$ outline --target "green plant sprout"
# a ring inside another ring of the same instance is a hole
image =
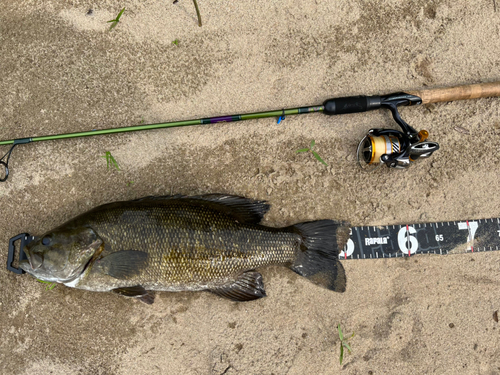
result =
[[[109,151],[106,151],[105,155],[100,157],[106,158],[107,164],[107,168],[109,171],[110,165],[115,167],[116,169],[120,171],[119,165]]]
[[[201,16],[198,5],[196,0],[193,0],[197,15],[198,19],[198,23],[199,27],[202,27],[202,23]]]
[[[120,18],[125,10],[125,8],[123,8],[119,13],[115,20],[114,19],[106,22],[108,23],[112,23],[110,30],[114,28],[118,23],[120,19]]]
[[[338,324],[338,330],[340,341],[340,365],[342,365],[343,358],[344,352],[344,348],[348,350],[349,354],[352,352],[351,348],[348,343],[348,340],[349,340],[354,337],[355,333],[353,331],[353,334],[347,339],[344,339],[340,324]]]
[[[179,45],[179,40],[178,39],[174,39],[176,40],[172,41],[172,45],[173,44],[177,46]]]
[[[312,140],[310,144],[310,147],[297,150],[296,153],[311,152],[316,159],[320,162],[326,166],[327,166],[327,163],[320,157],[318,153],[313,150],[313,148],[315,145],[315,140]]]
[[[49,284],[47,285],[46,285],[45,290],[51,290],[55,288],[57,284],[58,283],[46,281],[38,279],[35,279],[39,282],[45,284]]]
[[[130,185],[134,184],[134,181],[129,181],[127,184],[127,186],[132,186]]]
[[[196,11],[198,19],[198,24],[200,28],[202,25],[201,15],[200,12],[197,1],[195,0],[193,0],[193,1]],[[180,0],[174,0],[173,3],[174,4],[175,4]]]

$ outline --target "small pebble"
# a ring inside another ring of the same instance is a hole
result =
[[[469,130],[459,126],[456,126],[455,125],[454,130],[463,134],[470,135],[470,131]]]
[[[493,313],[493,317],[494,321],[498,323],[499,319],[498,318],[498,310]]]
[[[434,104],[430,103],[431,104],[426,104],[425,103],[424,108],[427,110],[431,113],[433,112],[436,107]]]
[[[450,328],[454,328],[454,324],[452,323],[450,323],[449,326]]]

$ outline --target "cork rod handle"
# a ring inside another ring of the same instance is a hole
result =
[[[410,91],[407,93],[420,97],[422,100],[422,104],[460,100],[500,96],[500,81],[498,82],[484,83],[458,86],[447,88],[430,89],[415,91]]]

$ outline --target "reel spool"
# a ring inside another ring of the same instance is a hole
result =
[[[410,164],[420,158],[426,158],[439,149],[439,144],[435,142],[430,142],[426,141],[429,134],[425,129],[418,132],[401,119],[400,115],[397,109],[398,105],[404,105],[421,104],[421,98],[409,94],[401,93],[381,98],[380,106],[390,109],[396,122],[399,124],[403,131],[391,129],[370,129],[360,142],[357,149],[357,160],[361,168],[368,171],[376,169],[385,164],[390,168],[403,169],[408,168]]]

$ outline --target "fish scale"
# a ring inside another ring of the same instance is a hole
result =
[[[195,290],[205,289],[209,286],[225,284],[245,270],[256,268],[271,264],[282,264],[289,263],[294,259],[297,248],[298,235],[280,230],[257,225],[241,224],[228,215],[187,204],[166,201],[167,204],[138,204],[107,209],[102,209],[84,216],[75,221],[75,226],[86,224],[91,226],[105,242],[107,253],[125,250],[135,250],[147,252],[149,256],[145,271],[132,280],[128,280],[127,285],[137,284],[158,290],[177,290],[180,286]],[[140,229],[134,225],[140,222]],[[131,238],[128,234],[135,233]],[[205,223],[210,223],[209,229]]]

